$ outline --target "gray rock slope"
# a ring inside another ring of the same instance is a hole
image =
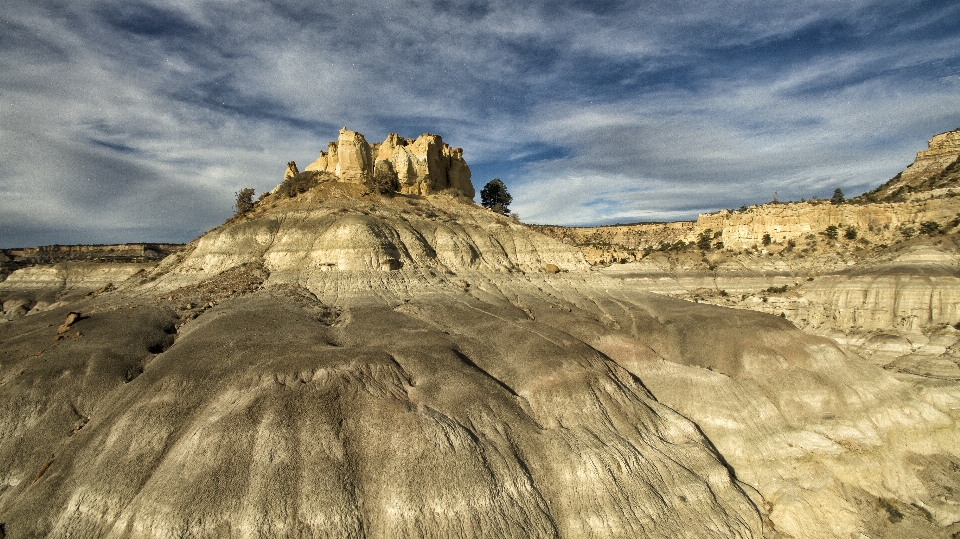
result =
[[[65,303],[0,325],[0,522],[6,537],[811,537],[948,537],[960,519],[955,491],[960,475],[956,421],[960,396],[953,385],[919,389],[841,351],[832,341],[802,333],[780,317],[686,302],[646,293],[590,271],[578,252],[490,212],[443,198],[335,199],[303,200],[264,209],[211,231],[152,272],[139,274],[111,291]],[[71,310],[83,316],[57,338],[57,328]],[[566,270],[557,275],[542,271],[547,263]]]

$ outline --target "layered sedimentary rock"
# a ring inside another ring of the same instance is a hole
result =
[[[710,244],[721,243],[725,249],[744,249],[764,246],[765,236],[773,243],[783,243],[810,235],[821,234],[830,226],[838,227],[840,233],[851,227],[859,237],[875,243],[890,243],[911,237],[925,221],[944,225],[960,214],[960,167],[960,129],[935,135],[928,143],[928,149],[918,152],[915,162],[892,180],[872,192],[857,198],[857,203],[831,204],[826,201],[775,203],[753,206],[739,210],[724,210],[698,216],[696,222],[652,223],[571,229],[560,227],[541,227],[545,233],[584,247],[592,263],[607,263],[624,260],[635,261],[641,251],[655,249],[664,244],[697,242],[706,232],[715,237]]]
[[[695,225],[684,239],[688,241],[696,241],[697,236],[708,229],[719,233],[725,247],[739,249],[762,245],[765,234],[774,242],[786,242],[810,234],[821,234],[830,226],[837,226],[841,235],[847,227],[853,227],[858,235],[879,242],[890,242],[903,237],[901,232],[904,226],[916,230],[922,222],[932,221],[945,224],[960,212],[960,198],[941,198],[914,202],[853,205],[849,204],[838,205],[823,203],[816,204],[804,203],[772,204],[754,207],[742,212],[723,210],[716,213],[700,215]]]
[[[454,190],[469,198],[476,195],[470,179],[470,170],[463,158],[462,149],[448,147],[439,135],[425,133],[416,139],[406,139],[395,133],[389,134],[384,143],[370,145],[361,134],[343,128],[337,141],[329,143],[327,151],[322,151],[318,159],[304,169],[308,171],[327,171],[343,181],[365,182],[371,179],[378,170],[397,179],[401,193],[416,194],[428,194],[446,190]]]
[[[893,266],[879,274],[863,273],[841,274],[824,276],[804,287],[802,296],[806,301],[784,303],[784,311],[804,327],[827,327],[865,331],[893,329],[908,332],[953,325],[960,322],[960,268]]]
[[[578,250],[453,197],[312,200],[313,191],[253,211],[210,232],[154,268],[109,291],[0,324],[0,520],[7,536],[106,536],[120,537],[293,535],[376,537],[838,537],[926,537],[953,533],[960,479],[959,390],[951,384],[917,390],[888,372],[845,352],[831,340],[804,334],[780,317],[703,305],[650,294],[592,271]],[[83,313],[58,340],[57,329],[71,311]]]
[[[944,322],[957,315],[955,235],[916,238],[880,251],[886,256],[806,281],[793,265],[811,258],[760,251],[661,252],[600,272],[591,268],[580,249],[476,206],[447,190],[470,186],[461,156],[433,135],[369,146],[359,134],[345,131],[313,167],[339,177],[284,197],[269,197],[147,270],[83,295],[104,274],[42,267],[19,270],[0,285],[0,303],[19,314],[0,325],[0,537],[494,537],[917,538],[955,536],[960,526],[960,332]],[[942,326],[936,333],[873,333],[859,350],[797,329],[801,310],[814,313],[818,300],[837,324],[896,325],[900,316]],[[696,237],[711,226],[661,224],[647,237],[631,227],[617,227],[625,252],[642,248],[645,241]],[[699,293],[767,312],[723,308],[646,292],[692,284],[701,278]],[[391,170],[407,191],[437,196],[370,196],[364,178]],[[796,246],[830,258],[834,271],[847,263],[811,243]],[[51,303],[19,304],[25,292],[50,294]],[[748,294],[770,278],[783,288]],[[934,201],[922,218],[946,218]],[[596,232],[591,244],[599,249],[610,238]]]
[[[0,322],[19,318],[28,314],[52,308],[113,284],[122,282],[139,272],[154,267],[155,263],[122,263],[65,262],[57,264],[32,266],[15,270],[0,283]]]
[[[23,248],[6,249],[0,250],[0,263],[5,263],[13,265],[46,264],[65,262],[91,261],[110,262],[143,262],[162,259],[169,254],[182,248],[183,244],[165,244],[135,243],[133,244],[99,245],[58,245]]]
[[[928,149],[917,152],[915,161],[901,173],[900,178],[902,184],[909,184],[916,183],[918,179],[924,179],[940,172],[960,157],[960,129],[935,135],[928,141]],[[893,184],[891,188],[897,188]]]
[[[823,237],[828,227],[835,226],[841,237],[849,227],[855,230],[857,238],[875,244],[891,244],[909,238],[918,233],[923,223],[933,222],[947,230],[953,227],[951,223],[960,213],[960,197],[944,197],[898,203],[849,204],[836,205],[827,203],[791,203],[754,206],[742,211],[723,210],[709,214],[700,214],[697,221],[573,228],[543,226],[538,229],[551,236],[584,248],[592,263],[610,263],[624,259],[635,262],[644,252],[681,241],[685,244],[694,244],[705,234],[709,234],[711,248],[734,250],[766,247],[764,237],[768,236],[771,243],[779,246],[804,238]]]

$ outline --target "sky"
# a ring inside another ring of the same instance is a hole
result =
[[[0,247],[86,243],[187,242],[230,217],[239,189],[269,190],[280,182],[288,161],[310,164],[344,125],[379,143],[391,131],[412,139],[427,131],[464,150],[477,190],[495,176],[505,181],[521,221],[540,224],[583,225],[694,219],[700,213],[758,203],[829,197],[838,186],[849,197],[874,188],[906,167],[934,134],[960,128],[960,1],[850,0],[542,1],[418,0],[359,2],[279,0],[190,1],[6,0],[0,6]]]

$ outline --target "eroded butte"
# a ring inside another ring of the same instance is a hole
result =
[[[290,198],[276,193],[159,263],[115,270],[110,287],[86,274],[83,265],[60,265],[44,280],[38,267],[17,270],[0,285],[0,297],[23,312],[0,325],[0,519],[6,537],[682,537],[749,538],[948,537],[960,529],[960,386],[952,379],[906,379],[826,337],[804,332],[782,316],[687,301],[645,291],[630,280],[591,267],[581,250],[475,205],[457,187],[416,180],[429,194],[376,195],[364,190],[362,182],[337,177]]]

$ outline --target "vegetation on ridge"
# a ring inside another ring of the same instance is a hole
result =
[[[253,198],[255,191],[253,188],[244,188],[236,194],[236,215],[240,215],[248,212],[253,209],[254,205]]]
[[[503,181],[498,178],[494,178],[484,186],[480,193],[482,206],[504,215],[510,215],[508,206],[512,201],[512,197],[507,190]]]

